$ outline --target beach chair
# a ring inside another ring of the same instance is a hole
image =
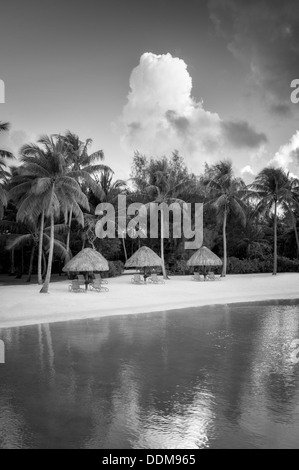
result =
[[[134,284],[144,284],[144,280],[142,279],[140,274],[134,274],[133,278],[131,278],[131,282]]]
[[[216,277],[214,273],[215,272],[208,272],[206,278],[207,280],[216,281],[214,280],[220,281],[221,279],[221,277],[219,276]]]
[[[163,284],[165,283],[164,279],[160,279],[156,273],[152,273],[150,277],[148,278],[148,282],[155,284]]]
[[[94,274],[95,278],[96,279],[100,280],[102,283],[103,284],[108,284],[108,281],[107,280],[102,278],[101,275],[102,274],[97,273],[99,274]]]
[[[194,272],[194,275],[191,279],[191,280],[196,281],[202,281],[205,279],[203,278],[202,278],[198,272]]]
[[[99,279],[95,279],[89,286],[90,290],[95,290],[97,292],[108,292],[109,290],[108,288],[103,286],[101,281]]]
[[[84,285],[85,287],[85,279],[84,275],[77,275],[77,279],[80,285]]]
[[[72,292],[77,293],[86,292],[86,290],[80,287],[80,284],[78,279],[76,279],[71,281],[71,285],[69,285],[69,291]]]

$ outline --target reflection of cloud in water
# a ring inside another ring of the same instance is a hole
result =
[[[169,399],[169,403],[161,403],[159,407],[155,401],[144,403],[139,403],[142,398],[135,375],[136,371],[135,365],[127,365],[122,371],[122,381],[120,387],[113,396],[113,419],[107,431],[107,441],[112,442],[123,442],[124,447],[128,448],[167,449],[174,449],[178,448],[191,449],[208,447],[209,438],[213,432],[213,422],[215,418],[213,411],[214,399],[211,394],[204,390],[202,384],[195,387],[193,400],[184,399],[184,392],[180,391]],[[189,396],[190,392],[186,389],[185,393]],[[125,443],[123,436],[127,436]],[[138,373],[140,379],[140,370]]]

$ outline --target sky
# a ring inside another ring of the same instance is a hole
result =
[[[5,103],[0,104],[0,121],[9,121],[12,127],[8,136],[1,135],[0,145],[17,153],[22,144],[34,141],[42,134],[62,133],[69,129],[82,139],[93,138],[92,152],[103,148],[106,163],[115,171],[115,178],[128,178],[134,152],[138,151],[150,157],[169,156],[177,149],[184,158],[191,172],[200,173],[205,162],[211,164],[225,158],[231,159],[237,175],[242,175],[247,183],[266,165],[282,166],[295,175],[299,175],[299,105],[291,102],[291,81],[299,77],[299,5],[297,0],[185,0],[109,0],[63,1],[11,0],[1,6],[0,27],[0,78],[5,84]]]

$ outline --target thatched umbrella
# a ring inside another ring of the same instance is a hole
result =
[[[162,265],[162,259],[152,250],[149,247],[143,246],[136,251],[127,261],[125,264],[125,268],[144,268],[144,275],[146,275],[146,268],[161,267]]]
[[[187,264],[189,266],[203,266],[204,268],[204,273],[205,271],[205,267],[208,266],[221,266],[223,263],[221,259],[205,246],[203,246],[197,250],[191,257],[188,261]]]
[[[85,274],[86,288],[88,284],[88,273],[93,272],[108,271],[109,269],[108,261],[97,251],[93,249],[89,248],[85,248],[74,257],[64,266],[63,271],[66,272],[81,272]]]

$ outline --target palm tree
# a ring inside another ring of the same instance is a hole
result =
[[[22,217],[29,217],[33,220],[42,215],[50,219],[50,240],[47,271],[44,284],[40,292],[43,293],[48,293],[49,286],[51,275],[54,246],[54,220],[62,213],[67,221],[67,215],[71,207],[74,214],[81,225],[84,223],[83,214],[81,208],[89,209],[89,204],[87,198],[83,193],[77,181],[69,175],[66,158],[67,154],[67,145],[63,140],[54,136],[44,136],[39,139],[38,143],[41,147],[37,145],[31,144],[23,146],[21,150],[23,165],[22,175],[33,179],[26,203],[24,208],[22,203],[18,210],[19,216],[22,208]],[[35,203],[39,199],[39,206]],[[42,227],[39,233],[42,234]]]
[[[297,257],[299,254],[299,239],[297,227],[296,211],[298,211],[299,205],[299,180],[290,176],[289,172],[285,173],[286,178],[284,190],[283,188],[281,198],[282,207],[288,218],[290,219],[292,228],[293,228],[295,236],[297,248]]]
[[[39,245],[40,234],[38,225],[32,222],[27,221],[21,224],[16,222],[3,221],[1,227],[6,226],[9,228],[10,234],[7,240],[6,249],[13,250],[27,246],[31,247],[31,252],[27,282],[31,281],[33,266],[34,256]],[[63,259],[67,259],[67,252],[64,245],[61,240],[55,237],[54,244],[54,252]],[[42,247],[50,246],[50,238],[48,234],[51,228],[50,227],[46,227],[43,233],[43,242]],[[66,226],[64,224],[54,225],[54,230],[55,234],[66,230]]]
[[[28,221],[32,223],[39,224],[39,236],[38,259],[38,284],[43,284],[42,269],[43,247],[43,241],[45,214],[47,207],[47,199],[43,200],[40,196],[33,193],[32,188],[38,177],[34,173],[29,174],[23,165],[19,168],[14,170],[9,187],[10,187],[9,196],[14,202],[17,208],[16,220],[23,223]],[[30,151],[30,156],[34,152],[37,159],[40,158],[46,158],[46,156],[42,149],[36,145],[31,144]]]
[[[88,155],[88,150],[92,143],[92,139],[88,138],[85,142],[81,141],[77,135],[69,131],[68,130],[64,136],[55,136],[62,140],[66,145],[66,150],[67,152],[66,159],[68,170],[68,175],[76,180],[80,185],[83,192],[90,191],[94,192],[98,196],[102,195],[101,187],[95,180],[95,178],[99,172],[110,170],[110,168],[105,165],[97,163],[100,160],[104,160],[104,154],[103,150],[99,150]],[[69,230],[67,235],[66,248],[69,253],[71,228],[73,212],[72,205],[69,212],[68,222]]]
[[[222,223],[223,243],[223,260],[222,277],[226,277],[227,265],[227,238],[226,233],[228,216],[232,214],[239,218],[244,225],[246,219],[245,212],[245,205],[243,201],[244,196],[246,193],[246,186],[242,179],[235,177],[233,171],[232,164],[229,160],[224,160],[210,167],[206,166],[204,178],[204,181],[208,191],[208,202],[216,211],[217,218],[220,223]]]
[[[6,165],[5,158],[13,158],[13,157],[12,153],[6,150],[4,150],[0,148],[0,219],[2,219],[3,218],[4,210],[7,204],[7,192],[4,186],[4,183],[7,182],[7,177],[8,179],[9,174],[6,169]],[[7,122],[1,122],[0,120],[0,133],[3,132],[8,131],[10,126]]]
[[[118,195],[127,193],[127,186],[125,181],[120,179],[113,182],[114,173],[111,169],[107,167],[101,173],[96,179],[101,189],[100,200],[102,202],[107,202],[114,205],[117,201]],[[124,253],[125,259],[127,262],[127,252],[125,242],[125,234],[119,232],[119,227],[117,227],[119,233],[117,234],[121,237]],[[120,219],[127,216],[117,213],[116,213],[116,217]]]
[[[273,275],[277,275],[277,219],[278,207],[280,206],[286,210],[291,210],[293,204],[298,196],[298,183],[290,181],[289,177],[282,168],[268,167],[260,172],[250,186],[252,190],[250,194],[251,197],[255,197],[259,201],[256,208],[257,213],[266,214],[273,213],[274,219],[274,250]]]
[[[169,204],[176,203],[181,205],[185,202],[176,196],[184,189],[187,180],[178,180],[178,175],[174,168],[170,164],[166,157],[156,161],[152,160],[148,168],[148,175],[149,179],[146,188],[146,193],[151,196],[152,202],[161,204],[160,221],[160,247],[161,253],[163,278],[168,279],[165,266],[164,243],[164,216],[163,203]],[[151,203],[145,204],[148,208]]]

